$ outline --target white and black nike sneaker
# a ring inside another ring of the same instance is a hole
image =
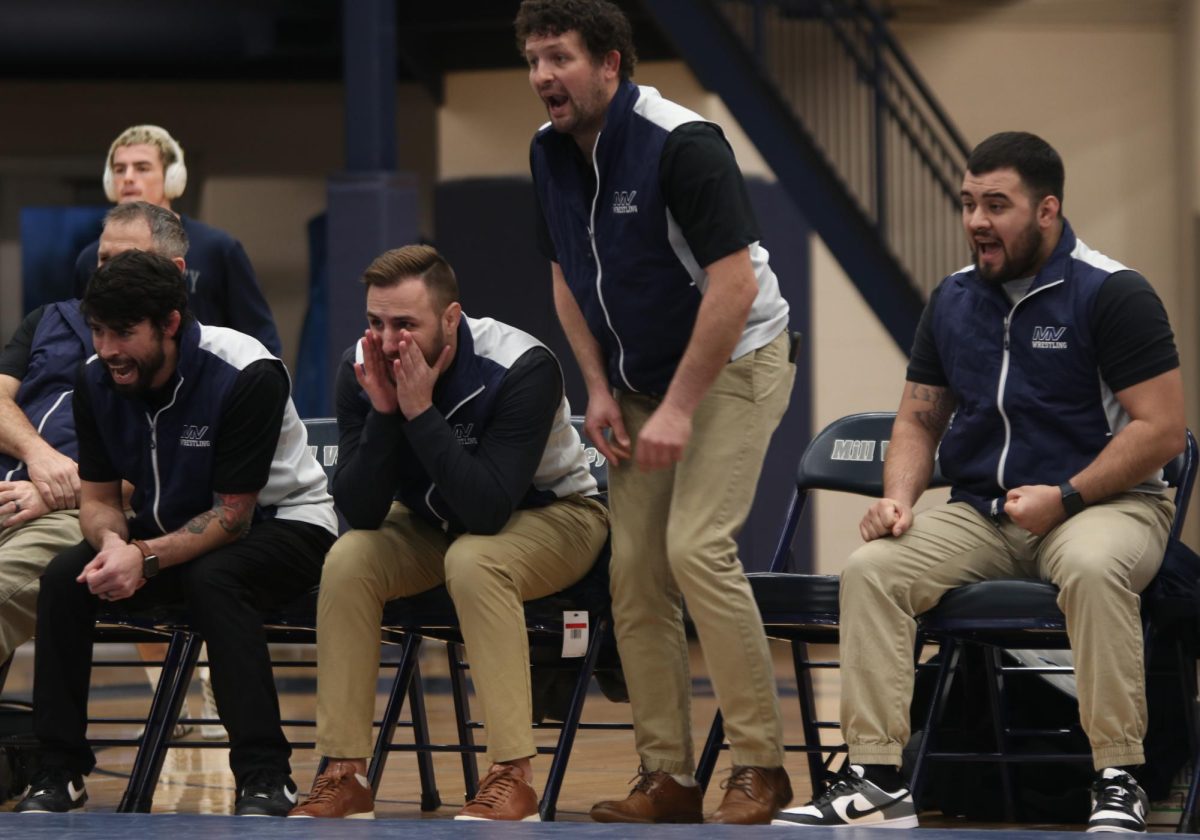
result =
[[[903,787],[891,792],[883,790],[863,777],[863,768],[859,765],[849,765],[829,783],[826,791],[805,806],[783,810],[772,820],[772,824],[797,827],[835,827],[868,826],[876,828],[918,828],[917,814],[910,792]]]
[[[286,817],[298,801],[297,787],[287,775],[261,772],[248,774],[249,777],[239,790],[235,805],[235,816],[242,816]]]
[[[14,812],[27,813],[62,813],[82,807],[88,798],[82,776],[63,768],[52,767],[39,769],[35,774],[21,801],[14,808]]]
[[[1130,774],[1117,768],[1105,768],[1092,785],[1092,811],[1089,819],[1088,832],[1110,832],[1139,833],[1146,831],[1146,815],[1149,809],[1148,797]]]

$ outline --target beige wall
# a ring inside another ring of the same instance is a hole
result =
[[[525,70],[504,70],[448,74],[445,86],[445,103],[438,113],[438,180],[486,176],[529,176],[529,144],[534,131],[547,120],[544,108],[531,90]],[[725,128],[743,170],[749,174],[765,174],[769,171],[757,151],[717,96],[704,90],[685,66],[677,62],[642,62],[637,67],[636,82],[657,87],[665,96],[720,124]]]

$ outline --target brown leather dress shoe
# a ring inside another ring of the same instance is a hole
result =
[[[537,796],[531,785],[525,781],[515,766],[495,763],[480,784],[476,794],[454,818],[460,820],[540,821]]]
[[[661,771],[649,772],[639,768],[634,787],[626,799],[599,802],[591,808],[590,815],[593,820],[604,823],[620,822],[633,823],[699,823],[703,821],[702,805],[704,796],[698,786],[684,786],[675,781],[670,774]]]
[[[775,815],[792,800],[792,791],[787,773],[783,767],[769,768],[746,766],[734,766],[730,776],[721,786],[726,792],[721,805],[705,822],[712,823],[735,824],[769,824]]]
[[[366,779],[355,772],[353,765],[347,762],[335,761],[330,763],[314,783],[312,789],[304,801],[289,812],[288,818],[329,818],[374,819],[373,793]]]

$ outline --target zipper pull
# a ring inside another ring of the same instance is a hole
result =
[[[1010,350],[1010,337],[1009,333],[1010,327],[1010,316],[1005,316],[1004,321],[1004,329],[1003,346],[1005,351]]]

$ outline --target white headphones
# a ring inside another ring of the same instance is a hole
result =
[[[164,197],[170,200],[180,197],[186,188],[187,174],[183,150],[176,140],[163,128],[153,125],[139,125],[125,130],[110,147],[105,163],[102,179],[105,194],[110,201],[115,203],[119,202],[119,194],[112,171],[112,161],[116,149],[122,146],[135,144],[129,142],[130,136],[136,134],[147,135],[171,150],[174,161],[167,165],[164,174]]]

